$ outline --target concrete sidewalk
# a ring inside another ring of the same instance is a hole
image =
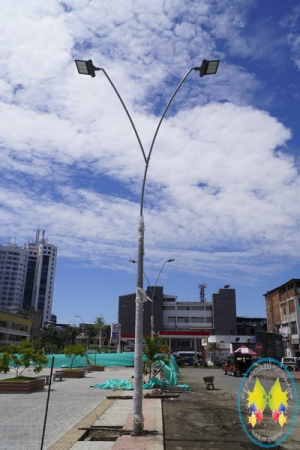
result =
[[[126,435],[120,437],[114,442],[94,441],[96,442],[86,441],[78,441],[70,448],[73,450],[92,450],[96,449],[105,450],[163,450],[163,435],[162,416],[161,399],[143,399],[143,413],[145,420],[144,425],[145,435],[137,437]],[[96,427],[101,426],[116,427],[121,425],[123,430],[132,430],[132,412],[133,400],[129,399],[122,400],[117,398],[103,413],[92,425]],[[65,447],[59,447],[56,445],[51,447],[51,450],[65,450]],[[128,395],[128,392],[124,393],[120,391],[114,391],[118,397],[121,395]],[[152,434],[146,432],[158,432]]]
[[[96,449],[101,450],[136,450],[163,450],[163,433],[161,399],[143,399],[143,413],[145,420],[144,431],[157,432],[138,437],[133,437],[129,435],[119,437],[116,441],[86,441],[82,440],[90,427],[100,426],[115,427],[121,427],[125,430],[132,430],[132,399],[108,399],[107,396],[132,396],[134,391],[111,391],[90,387],[97,383],[102,383],[110,379],[120,379],[131,380],[133,373],[133,368],[117,367],[106,367],[104,372],[95,372],[87,373],[85,377],[80,379],[65,379],[61,381],[52,382],[43,450],[92,450]],[[48,385],[42,391],[30,394],[0,394],[0,436],[0,450],[40,450],[48,391]],[[14,377],[14,372],[6,374],[0,373],[0,379]],[[43,369],[42,375],[50,374],[50,369]],[[35,376],[32,372],[26,371],[25,375]]]

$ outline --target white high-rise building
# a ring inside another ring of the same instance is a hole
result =
[[[27,244],[24,248],[27,250],[28,257],[27,270],[23,302],[23,308],[28,309],[33,306],[35,310],[42,310],[42,323],[50,321],[52,308],[55,275],[57,255],[57,247],[48,243],[45,237],[45,231],[42,232],[42,236],[40,239],[40,231],[37,229],[36,236],[36,242]]]
[[[10,243],[0,247],[0,308],[11,310],[21,308],[27,310],[30,308],[41,311],[42,319],[42,323],[52,320],[51,316],[57,255],[57,247],[49,243],[45,237],[45,230],[41,233],[37,229],[36,236],[36,241],[28,244],[22,247]]]
[[[0,245],[0,309],[13,310],[22,306],[26,276],[27,262],[27,251],[23,248],[19,247],[16,243],[9,242],[4,245]]]

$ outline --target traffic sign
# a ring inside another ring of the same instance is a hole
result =
[[[256,343],[255,345],[255,349],[258,351],[262,351],[263,349],[263,345],[260,343]]]
[[[121,325],[119,324],[114,323],[113,325],[112,323],[112,327],[113,331],[120,331],[121,329]]]

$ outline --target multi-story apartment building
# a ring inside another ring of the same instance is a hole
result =
[[[45,230],[40,237],[40,230],[37,230],[36,237],[36,241],[20,247],[16,244],[8,243],[4,245],[0,245],[0,308],[7,310],[14,311],[21,309],[27,310],[31,308],[37,311],[41,312],[41,319],[42,323],[50,321],[51,319],[55,273],[57,256],[57,247],[48,243],[45,237]]]
[[[47,242],[44,230],[42,233],[42,237],[41,239],[39,229],[36,234],[36,242],[25,245],[28,257],[27,271],[24,292],[23,303],[22,305],[23,309],[28,309],[32,307],[43,312],[42,322],[49,322],[51,319],[54,285],[57,255],[57,247]]]
[[[278,333],[282,334],[284,356],[296,356],[300,357],[300,350],[299,343],[300,335],[299,331],[300,323],[300,279],[291,279],[291,280],[278,287],[271,290],[264,294],[266,307],[267,319],[267,326],[268,332]]]
[[[18,245],[14,243],[9,242],[4,245],[0,245],[0,308],[8,310],[18,308],[22,305],[26,275],[27,261],[27,253],[25,249],[17,246]]]

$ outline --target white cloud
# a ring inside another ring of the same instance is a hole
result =
[[[98,72],[95,79],[77,74],[73,58],[93,58],[94,64],[105,68],[119,90],[134,120],[147,153],[161,112],[179,80],[190,67],[199,66],[203,57],[222,58],[218,76],[201,78],[193,72],[178,94],[160,130],[150,162],[145,195],[146,244],[150,262],[176,251],[183,259],[179,270],[207,273],[220,270],[226,265],[228,271],[246,272],[253,278],[262,270],[261,265],[284,251],[289,259],[294,256],[299,244],[290,245],[298,234],[299,214],[296,207],[299,189],[299,178],[295,161],[284,152],[292,133],[272,116],[251,106],[254,93],[261,88],[261,81],[239,61],[233,64],[227,57],[227,47],[234,43],[231,52],[241,55],[253,54],[258,42],[249,47],[241,35],[247,24],[247,12],[252,2],[243,10],[240,1],[227,1],[221,5],[207,0],[199,2],[165,1],[107,2],[78,0],[61,4],[55,0],[51,0],[46,4],[30,0],[25,4],[21,1],[3,5],[2,56],[0,89],[1,101],[0,115],[1,215],[0,235],[7,237],[8,233],[26,241],[36,227],[45,228],[63,256],[84,259],[97,266],[124,267],[124,261],[135,253],[140,193],[144,168],[143,158],[125,113],[103,73]],[[115,190],[109,196],[102,179],[103,175],[111,179]]]

